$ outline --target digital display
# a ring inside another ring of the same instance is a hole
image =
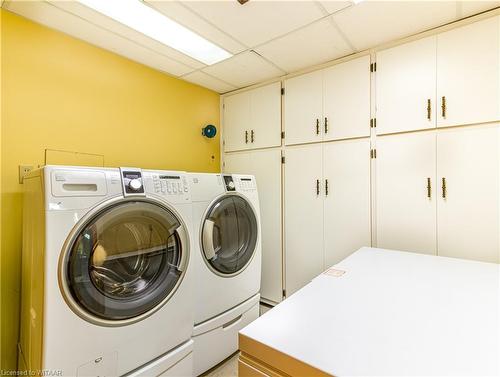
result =
[[[180,176],[174,176],[162,175],[158,177],[161,179],[180,179]]]
[[[241,178],[241,181],[250,181],[253,179],[249,178]]]
[[[134,172],[124,171],[123,173],[123,177],[130,180],[135,179],[141,178],[141,173],[139,172]]]

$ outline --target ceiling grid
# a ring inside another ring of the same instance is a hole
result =
[[[234,90],[332,61],[391,41],[407,37],[500,6],[500,1],[361,1],[332,1],[326,0],[304,1],[271,0],[267,1],[251,0],[241,6],[236,0],[210,1],[182,1],[144,0],[147,5],[195,33],[232,54],[229,58],[208,66],[99,13],[95,12],[75,1],[59,2],[54,0],[17,1],[7,0],[1,3],[3,8],[57,30],[161,71],[222,93]]]

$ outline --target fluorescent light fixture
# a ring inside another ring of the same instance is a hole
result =
[[[78,0],[78,2],[129,27],[159,42],[177,50],[197,60],[209,65],[219,62],[233,55],[185,27],[170,19],[164,15],[145,4],[140,0]]]

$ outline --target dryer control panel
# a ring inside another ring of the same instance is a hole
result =
[[[250,175],[241,175],[223,175],[224,182],[226,191],[231,192],[237,191],[242,192],[256,190],[257,188],[256,184],[255,177]]]

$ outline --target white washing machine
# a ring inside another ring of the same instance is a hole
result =
[[[19,367],[24,370],[47,370],[67,376],[191,376],[193,372],[193,343],[191,339],[194,307],[192,266],[190,262],[192,225],[192,206],[188,178],[185,173],[124,168],[120,169],[47,166],[30,174],[25,180],[22,303]]]
[[[193,262],[196,273],[195,300],[195,324],[193,333],[194,347],[194,375],[199,375],[219,363],[238,349],[238,331],[259,316],[259,310],[261,267],[261,236],[259,202],[255,177],[248,175],[233,175],[190,173],[193,204],[193,220],[198,238],[193,248]]]

